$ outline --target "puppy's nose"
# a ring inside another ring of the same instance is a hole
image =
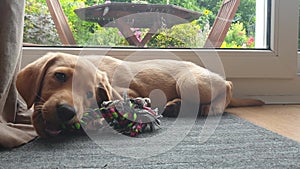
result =
[[[60,119],[65,122],[71,120],[76,114],[76,113],[75,109],[71,106],[67,104],[61,104],[57,106],[57,114]]]

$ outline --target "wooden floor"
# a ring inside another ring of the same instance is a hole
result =
[[[234,108],[230,108],[226,109],[226,112],[231,113],[240,117],[254,124],[272,131],[281,135],[287,137],[296,141],[300,142],[300,105],[264,105],[266,106],[258,107],[254,107]]]

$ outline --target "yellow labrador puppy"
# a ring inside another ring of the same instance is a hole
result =
[[[122,94],[126,91],[129,97],[149,97],[152,91],[157,89],[163,93],[166,101],[163,111],[163,115],[168,116],[177,116],[182,101],[202,105],[200,110],[203,115],[223,113],[224,109],[228,106],[256,106],[265,104],[261,101],[252,99],[236,99],[232,98],[232,83],[223,79],[222,77],[190,62],[170,60],[151,60],[136,62],[129,62],[116,59],[108,56],[90,57],[83,57],[62,53],[49,53],[28,65],[18,73],[16,83],[17,89],[30,109],[34,104],[34,112],[32,118],[33,124],[38,134],[43,137],[54,136],[60,133],[61,129],[61,124],[71,124],[82,118],[84,111],[91,107],[96,106],[103,101],[114,99],[120,99]]]

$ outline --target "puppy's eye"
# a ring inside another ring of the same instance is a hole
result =
[[[57,80],[61,82],[66,82],[67,78],[66,74],[60,72],[56,72],[54,75]]]
[[[88,91],[86,94],[86,97],[89,99],[93,97],[93,92],[92,91]]]

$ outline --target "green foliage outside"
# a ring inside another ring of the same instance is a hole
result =
[[[203,15],[197,20],[187,24],[176,25],[170,29],[160,29],[158,34],[153,37],[147,45],[147,47],[154,48],[197,48],[202,47],[219,9],[222,0],[211,1],[207,0],[169,0],[169,4],[177,5],[185,8],[203,13]],[[96,23],[88,22],[79,19],[73,11],[78,8],[86,7],[98,4],[103,4],[105,0],[60,0],[76,41],[79,46],[109,46],[113,47],[128,46],[128,43],[116,28],[103,28]],[[26,3],[24,34],[24,42],[48,45],[61,45],[55,27],[48,10],[45,0],[27,0]],[[255,36],[255,0],[242,0],[233,23],[222,46],[230,48],[243,47],[249,48],[254,47],[253,37]],[[110,0],[116,2],[146,3],[157,4],[166,4],[168,0],[149,0],[145,1],[139,0]],[[138,29],[136,36],[144,36],[149,29]],[[251,40],[251,45],[248,44]]]
[[[232,23],[231,27],[228,32],[226,38],[221,47],[222,48],[253,48],[254,46],[254,39],[252,36],[248,37],[246,33],[246,30],[243,23],[238,22],[233,24]]]
[[[43,1],[35,0],[27,0],[26,3],[25,15],[24,20],[24,32],[23,41],[27,43],[40,44],[46,44],[59,45],[60,43],[54,24],[51,17],[48,12],[48,8],[41,2]]]
[[[208,28],[203,28],[204,32],[198,30],[202,30],[200,26],[197,22],[198,21],[194,21],[189,24],[183,24],[172,27],[171,29],[163,30],[158,34],[151,39],[147,46],[153,48],[196,48],[204,45],[206,37],[208,32]]]

